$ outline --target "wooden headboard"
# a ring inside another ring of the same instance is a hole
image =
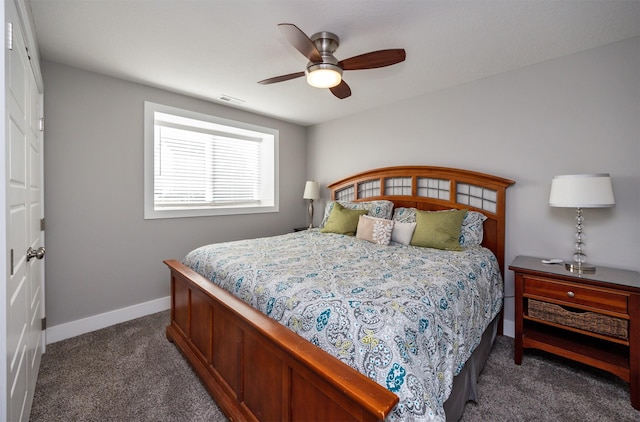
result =
[[[393,202],[395,207],[411,207],[424,210],[466,209],[480,212],[487,216],[484,226],[483,245],[494,252],[504,276],[505,232],[505,200],[506,188],[516,182],[508,179],[473,171],[442,167],[422,166],[397,166],[371,170],[354,175],[328,185],[332,200],[350,201],[388,200]]]

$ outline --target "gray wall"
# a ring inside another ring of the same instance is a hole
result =
[[[50,62],[43,62],[45,93],[45,215],[47,223],[46,238],[46,309],[48,325],[53,326],[164,297],[170,295],[168,270],[162,263],[163,259],[181,258],[194,247],[209,243],[285,233],[306,224],[306,205],[302,197],[306,173],[306,155],[305,128],[269,118]],[[280,213],[178,219],[143,220],[143,101],[150,101],[277,129],[280,133]]]
[[[506,259],[507,264],[518,254],[570,259],[573,251],[575,210],[548,207],[548,197],[551,178],[559,174],[606,172],[611,174],[616,202],[615,209],[585,209],[586,252],[592,263],[640,271],[640,38],[631,39],[513,71],[315,126],[308,131],[308,176],[325,184],[367,169],[395,165],[416,164],[465,168],[497,175],[515,180],[516,184],[508,189]],[[507,270],[507,294],[513,297],[513,275]],[[506,318],[513,321],[513,299],[507,301]],[[327,199],[328,191],[320,192]]]

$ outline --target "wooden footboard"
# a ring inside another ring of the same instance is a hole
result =
[[[383,420],[398,401],[398,397],[386,389],[320,349],[280,324],[264,315],[175,260],[168,260],[164,263],[170,267],[172,296],[171,321],[166,330],[167,338],[175,343],[190,363],[220,407],[231,420],[298,421],[341,421],[345,420],[362,421]]]

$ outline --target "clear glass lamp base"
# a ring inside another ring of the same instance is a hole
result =
[[[596,272],[596,267],[586,262],[587,255],[583,253],[584,238],[582,230],[583,217],[582,216],[582,208],[577,208],[576,221],[576,227],[577,231],[575,237],[576,241],[575,246],[575,251],[573,257],[574,261],[570,263],[565,263],[566,270],[580,274],[582,273],[591,274]]]

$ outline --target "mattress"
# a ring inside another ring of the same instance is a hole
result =
[[[502,308],[503,284],[495,256],[486,248],[475,246],[456,252],[394,244],[384,246],[347,236],[321,232],[314,229],[278,236],[207,245],[190,252],[182,262],[219,286],[398,395],[400,400],[387,420],[445,420],[444,404],[451,392],[453,381],[480,342],[484,331]]]

